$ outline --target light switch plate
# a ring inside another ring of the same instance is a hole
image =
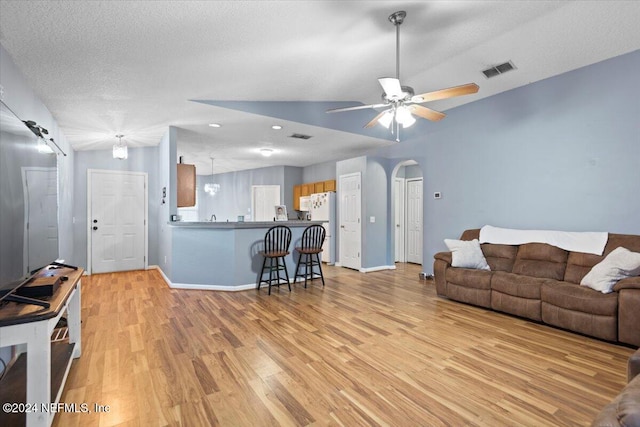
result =
[[[375,216],[371,216],[370,219],[370,223],[375,223]]]

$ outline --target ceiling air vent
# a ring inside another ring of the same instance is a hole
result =
[[[290,135],[291,138],[294,138],[306,140],[311,138],[313,136],[302,134],[296,133],[292,133],[294,134]]]
[[[486,78],[491,78],[504,73],[516,69],[515,65],[510,61],[494,66],[482,71]]]

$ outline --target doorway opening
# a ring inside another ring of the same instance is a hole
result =
[[[89,169],[87,173],[88,188],[87,207],[87,274],[148,269],[148,210],[147,173]]]
[[[392,231],[393,262],[423,264],[423,172],[416,160],[406,160],[396,165],[391,176]]]

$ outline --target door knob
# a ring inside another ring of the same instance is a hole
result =
[[[344,229],[346,227],[343,225],[339,226]]]
[[[96,218],[95,220],[94,218],[93,223],[97,223],[98,222]]]
[[[97,226],[93,226],[93,229],[94,231],[99,229],[98,228]]]

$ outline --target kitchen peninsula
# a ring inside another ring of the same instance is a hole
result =
[[[174,288],[222,290],[242,290],[255,288],[264,258],[259,253],[263,248],[264,237],[268,229],[276,225],[286,225],[291,229],[292,239],[286,263],[290,278],[293,278],[297,259],[299,255],[294,248],[300,245],[300,240],[305,228],[313,224],[321,224],[321,221],[295,221],[243,222],[187,222],[180,221],[168,223],[171,228],[172,244],[171,280],[169,284]]]

